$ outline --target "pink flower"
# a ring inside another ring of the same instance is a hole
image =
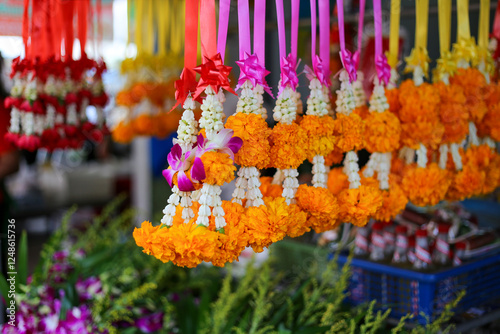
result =
[[[192,181],[200,181],[206,178],[206,176],[203,164],[200,158],[195,155],[195,151],[192,149],[184,152],[179,144],[175,144],[168,155],[167,158],[170,168],[163,170],[162,174],[171,186],[173,186],[173,177],[177,172],[177,177],[178,187],[180,191],[186,192],[195,190],[193,183],[187,176],[185,172],[190,170]]]

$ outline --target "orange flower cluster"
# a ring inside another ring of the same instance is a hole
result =
[[[260,177],[261,187],[260,185],[260,190],[264,198],[265,197],[270,197],[274,198],[281,197],[283,190],[283,188],[281,184],[274,184],[272,183],[273,179],[273,177]]]
[[[344,154],[339,148],[335,146],[334,150],[327,155],[325,157],[325,166],[331,166],[335,164],[341,164],[344,158]]]
[[[368,106],[364,105],[363,106],[357,107],[352,111],[355,114],[359,116],[364,120],[365,119],[369,116],[370,112]]]
[[[326,188],[312,187],[304,184],[299,186],[296,194],[297,204],[303,211],[307,212],[308,219],[306,223],[318,233],[333,229],[338,223],[337,218],[339,211],[339,207],[336,199],[332,193]]]
[[[378,187],[374,187],[362,184],[358,189],[346,189],[340,192],[338,197],[338,201],[340,208],[339,219],[343,222],[348,222],[358,226],[362,226],[366,225],[370,218],[379,210],[382,205],[382,201],[383,201],[381,193]]]
[[[120,91],[116,97],[116,103],[121,106],[132,107],[140,103],[145,99],[147,99],[154,105],[160,108],[163,108],[165,103],[166,98],[174,99],[175,92],[174,79],[170,80],[171,81],[158,83],[154,82],[138,82],[134,84],[128,89]]]
[[[399,110],[401,107],[399,100],[399,90],[398,88],[394,88],[392,89],[386,89],[385,91],[385,95],[387,99],[387,101],[389,105],[389,111],[393,113],[393,114],[397,116],[399,114]]]
[[[341,114],[337,114],[337,118],[335,121],[335,126],[334,133],[335,137],[336,145],[342,152],[346,152],[358,150],[362,149],[364,146],[364,138],[365,124],[361,117],[356,114],[352,113],[348,116]]]
[[[305,115],[302,119],[300,123],[301,128],[305,130],[307,138],[306,151],[307,149],[307,159],[312,160],[315,155],[325,156],[334,151],[334,147],[335,139],[333,135],[335,127],[335,120],[330,116],[323,116]]]
[[[370,152],[391,152],[399,148],[400,144],[401,125],[399,119],[394,114],[389,111],[386,111],[381,113],[377,112],[371,112],[369,116],[365,120],[366,127],[365,134],[365,143],[366,149]]]
[[[414,85],[413,80],[405,80],[401,85],[399,89],[399,100],[401,107],[398,114],[401,122],[402,131],[401,136],[402,144],[411,148],[416,149],[422,144],[429,148],[436,149],[441,142],[444,132],[444,127],[440,122],[439,112],[440,98],[439,91],[435,90],[432,84],[424,83],[418,87]]]
[[[472,146],[463,153],[463,162],[464,166],[470,166],[471,169],[485,173],[484,174],[484,182],[481,184],[482,188],[480,193],[485,194],[490,193],[500,185],[500,155],[493,149],[487,145]]]
[[[487,87],[486,79],[482,73],[479,70],[472,68],[466,69],[458,69],[457,73],[450,79],[450,83],[456,85],[461,86],[466,97],[466,107],[469,113],[469,117],[474,123],[479,124],[487,113],[488,109],[484,99],[484,94]]]
[[[305,130],[296,123],[288,124],[277,123],[279,124],[275,125],[269,138],[271,144],[270,157],[270,166],[275,168],[286,169],[290,168],[295,169],[299,167],[306,158],[307,154],[306,150],[307,146],[307,135]]]
[[[330,192],[334,195],[337,196],[343,190],[348,188],[349,187],[349,183],[347,175],[344,173],[341,167],[336,167],[338,168],[332,168],[329,173],[328,176],[327,187]]]
[[[205,169],[206,177],[202,182],[209,184],[221,186],[225,183],[230,183],[235,177],[236,168],[233,163],[233,161],[229,155],[225,153],[217,152],[213,151],[209,151],[204,153],[201,157],[203,164]]]
[[[385,190],[380,190],[382,197],[382,205],[378,211],[374,214],[373,218],[379,221],[389,221],[395,218],[399,213],[403,211],[409,201],[405,193],[397,182],[396,183],[397,177],[391,173],[389,183],[389,189]],[[361,183],[374,187],[379,187],[379,181],[373,177],[368,178],[363,178]]]
[[[260,169],[267,167],[270,162],[269,151],[270,153],[270,145],[268,139],[272,131],[268,126],[265,120],[260,115],[252,114],[236,113],[228,118],[225,127],[234,130],[234,136],[239,137],[243,140],[243,144],[239,151],[235,155],[235,161],[238,165],[250,167],[254,166]]]
[[[438,203],[445,198],[446,193],[451,182],[450,172],[446,170],[440,169],[436,163],[431,163],[425,168],[419,167],[415,164],[408,166],[405,169],[401,185],[403,190],[407,195],[409,200],[414,204],[418,206],[431,206]]]
[[[495,141],[500,141],[500,85],[497,83],[490,83],[487,87],[485,95],[485,100],[488,110],[481,122],[477,124],[479,136],[483,137],[487,136],[491,138]]]
[[[467,100],[462,87],[455,84],[446,85],[445,83],[441,82],[434,84],[438,89],[440,96],[440,120],[444,127],[444,134],[441,142],[445,144],[454,143],[458,143],[465,139],[468,133],[468,119],[469,115],[465,105]]]
[[[179,112],[175,110],[171,112],[162,112],[155,115],[142,114],[131,120],[120,122],[112,131],[112,137],[114,141],[125,144],[129,143],[137,136],[154,136],[160,138],[165,138],[175,131],[176,131],[178,123],[182,116],[183,115]]]

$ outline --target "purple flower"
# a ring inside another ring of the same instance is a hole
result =
[[[74,307],[67,313],[66,318],[63,322],[63,327],[70,333],[90,334],[87,329],[87,325],[91,324],[92,320],[91,313],[87,306],[83,305],[79,307]]]
[[[168,182],[171,187],[173,186],[173,178],[176,173],[178,173],[177,177],[178,187],[180,191],[186,192],[195,190],[192,180],[195,181],[200,181],[206,178],[204,167],[200,158],[195,156],[193,149],[184,152],[182,148],[179,144],[175,144],[172,148],[167,158],[170,168],[163,170],[162,174]],[[191,181],[187,176],[185,172],[189,170],[191,168]]]
[[[53,259],[57,262],[62,262],[68,258],[68,252],[63,250],[59,251],[58,251],[53,254]]]
[[[140,318],[135,321],[135,327],[141,330],[142,332],[147,333],[151,333],[159,330],[162,329],[163,325],[163,313],[161,312],[157,312],[144,317]]]
[[[87,280],[82,280],[79,278],[75,286],[81,302],[86,302],[84,301],[90,300],[98,296],[103,294],[102,285],[101,281],[97,277],[93,276],[86,279]]]
[[[238,152],[241,147],[243,143],[242,139],[238,137],[233,136],[235,132],[231,129],[224,128],[216,135],[214,139],[208,140],[200,134],[197,138],[197,149],[196,156],[201,156],[206,152],[212,150],[218,150],[219,152],[228,154],[234,161],[234,154]]]

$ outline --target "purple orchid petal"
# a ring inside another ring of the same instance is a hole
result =
[[[200,148],[204,147],[205,143],[205,139],[203,135],[202,134],[198,134],[197,138],[197,142],[196,144],[198,148]]]
[[[206,174],[203,162],[202,161],[199,157],[196,157],[192,166],[191,171],[191,176],[193,180],[200,181],[204,180],[206,178]]]
[[[234,133],[234,130],[226,128],[224,128],[217,134],[215,140],[220,146],[221,147],[227,146],[227,145],[231,139]]]
[[[228,148],[231,149],[232,152],[236,154],[240,149],[242,147],[243,141],[240,137],[232,137],[229,141],[227,145]]]
[[[176,172],[175,170],[171,169],[166,169],[162,171],[162,174],[169,184],[171,188],[172,186],[173,188],[173,178]]]
[[[183,172],[182,170],[178,172],[178,186],[179,190],[185,192],[194,191],[195,189],[192,182],[191,181],[187,176],[184,171]]]
[[[172,148],[170,153],[172,154],[173,159],[178,160],[180,160],[182,156],[182,149],[180,145],[179,144],[175,144]]]

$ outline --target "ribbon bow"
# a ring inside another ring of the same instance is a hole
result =
[[[193,69],[198,73],[200,73],[201,76],[194,95],[194,99],[197,99],[205,89],[210,85],[215,92],[218,93],[219,89],[223,88],[232,93],[236,95],[235,91],[230,87],[230,83],[228,77],[230,72],[232,68],[229,66],[224,66],[220,53],[219,53],[211,58],[205,57],[205,62],[201,65]]]
[[[327,74],[326,75],[325,70],[323,67],[323,63],[321,59],[317,54],[313,59],[313,69],[306,65],[304,68],[304,72],[309,80],[312,80],[313,78],[317,78],[323,86],[327,86],[327,87],[331,85],[330,77],[329,73]]]
[[[250,80],[253,86],[261,85],[267,93],[273,96],[272,92],[265,79],[265,78],[270,72],[265,69],[260,63],[259,65],[258,56],[255,54],[250,55],[246,52],[243,60],[236,61],[236,63],[240,68],[240,77],[237,84],[236,89],[237,90],[248,80]]]
[[[382,82],[382,81],[387,85],[390,79],[391,75],[391,68],[389,64],[388,63],[386,56],[382,54],[379,55],[375,57],[375,64],[378,77],[379,81]]]
[[[185,101],[191,92],[195,92],[197,87],[198,82],[196,80],[196,75],[192,70],[188,68],[184,68],[181,74],[179,79],[175,81],[175,90],[176,88],[175,95],[176,103],[171,110],[175,109],[179,105],[183,105]],[[201,103],[201,100],[198,96],[197,101]]]
[[[437,63],[435,71],[438,77],[441,78],[446,74],[453,75],[456,71],[457,67],[456,60],[450,51],[446,51],[441,54],[441,58],[436,61]]]
[[[296,72],[297,66],[297,62],[294,56],[290,53],[287,57],[283,57],[281,63],[281,82],[280,91],[287,86],[289,86],[295,91],[298,84],[298,77]]]
[[[352,54],[349,50],[341,50],[340,52],[340,56],[343,66],[347,72],[349,77],[350,82],[352,82],[356,81],[357,77],[357,73]]]
[[[475,42],[474,37],[469,38],[461,38],[458,42],[453,45],[453,52],[457,60],[462,59],[468,62],[474,61],[478,58],[477,50]]]

